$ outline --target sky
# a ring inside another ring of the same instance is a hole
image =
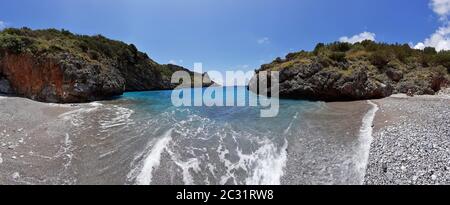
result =
[[[153,59],[161,64],[172,63],[192,69],[195,62],[203,63],[203,71],[215,70],[223,72],[227,70],[237,70],[250,71],[259,68],[261,64],[268,63],[277,57],[283,57],[290,52],[313,49],[318,42],[344,41],[353,43],[366,39],[391,43],[407,43],[418,49],[430,46],[443,50],[450,50],[450,25],[447,18],[450,14],[450,0],[268,0],[62,0],[0,0],[0,28],[11,27],[27,27],[35,29],[51,28],[66,29],[79,34],[101,34],[110,38],[134,44]]]

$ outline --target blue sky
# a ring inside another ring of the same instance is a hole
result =
[[[443,25],[442,14],[435,11],[429,0],[259,0],[55,0],[0,0],[0,27],[19,27],[26,26],[34,29],[43,28],[64,28],[79,34],[102,34],[108,37],[134,44],[159,63],[173,62],[192,69],[194,62],[202,62],[205,70],[253,70],[277,57],[293,51],[313,49],[317,42],[334,42],[345,36],[349,37],[366,31],[374,34],[377,41],[387,42],[414,43],[422,42]],[[448,0],[431,0],[433,1],[448,3]]]

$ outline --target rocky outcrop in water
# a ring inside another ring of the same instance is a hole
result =
[[[311,64],[313,65],[301,66],[291,69],[284,69],[280,71],[280,91],[279,95],[283,98],[301,99],[320,100],[331,101],[382,98],[391,95],[393,91],[393,87],[371,79],[368,77],[367,73],[364,69],[354,72],[347,76],[340,73],[325,69],[320,64]],[[251,84],[256,85],[257,77],[251,80]]]
[[[443,51],[438,53],[433,48],[428,48],[423,51],[412,49],[406,45],[396,45],[380,44],[370,41],[355,44],[341,43],[335,43],[327,45],[319,44],[313,52],[304,51],[288,54],[285,59],[278,58],[270,64],[263,65],[255,73],[279,71],[279,97],[284,98],[303,99],[333,101],[341,101],[371,99],[383,98],[395,93],[410,93],[419,95],[426,94],[435,94],[442,88],[448,86],[450,77],[450,52]],[[259,80],[257,74],[250,82],[250,90],[258,92],[257,84]]]
[[[170,83],[172,73],[180,70],[189,71],[179,66],[169,65],[161,65],[153,61],[144,53],[138,51],[134,45],[108,39],[102,36],[88,36],[76,35],[64,30],[60,31],[55,29],[43,30],[32,30],[25,28],[21,29],[6,29],[0,33],[0,93],[17,95],[44,102],[71,103],[101,100],[120,95],[124,92],[131,91],[163,90],[176,88],[177,84]],[[212,84],[204,84],[208,86]]]

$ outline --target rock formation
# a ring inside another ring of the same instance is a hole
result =
[[[44,102],[68,103],[85,102],[107,99],[114,96],[120,95],[124,92],[129,91],[163,90],[174,88],[178,85],[170,83],[172,73],[179,70],[188,70],[178,66],[170,65],[161,65],[153,61],[144,53],[138,51],[134,45],[128,45],[122,42],[111,40],[99,35],[95,36],[88,36],[76,35],[64,30],[60,31],[55,29],[41,30],[24,29],[6,29],[0,33],[0,93],[17,95]]]
[[[449,71],[450,65],[450,52],[443,51],[438,53],[429,47],[425,51],[412,49],[407,45],[396,45],[380,44],[370,41],[354,44],[344,43],[335,43],[327,45],[319,44],[313,52],[301,52],[288,54],[285,59],[278,58],[269,64],[263,65],[256,73],[263,71],[279,71],[280,90],[279,97],[286,98],[331,101],[344,101],[383,98],[395,93],[411,93],[419,95],[424,94],[434,94],[448,85],[450,77]],[[257,74],[250,82],[252,91],[258,92],[257,84],[259,80]]]

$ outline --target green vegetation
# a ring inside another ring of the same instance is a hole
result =
[[[318,43],[312,52],[302,51],[288,54],[285,58],[279,58],[268,64],[262,65],[260,69],[254,72],[267,71],[280,71],[280,96],[291,98],[308,98],[324,100],[348,100],[378,98],[389,96],[393,93],[408,93],[416,95],[434,94],[442,88],[450,86],[450,51],[437,51],[433,48],[426,48],[422,50],[414,49],[406,44],[394,44],[378,43],[367,40],[356,44],[337,42],[328,44]]]
[[[138,67],[158,69],[163,76],[170,79],[174,71],[168,68],[164,65],[160,65],[150,59],[145,53],[139,52],[135,45],[109,39],[101,35],[97,35],[91,36],[74,34],[66,30],[49,29],[41,30],[32,30],[25,27],[20,29],[12,28],[7,28],[0,32],[0,56],[6,51],[18,54],[25,53],[37,56],[45,56],[50,57],[67,53],[76,58],[85,61],[97,64],[110,65],[117,66],[118,63],[124,67],[128,64],[132,64]]]
[[[44,61],[50,59],[65,63],[80,70],[85,69],[94,74],[99,74],[98,70],[91,67],[100,68],[103,73],[113,72],[113,68],[117,68],[126,80],[128,85],[127,89],[136,90],[162,88],[167,89],[173,86],[170,82],[173,73],[182,70],[189,72],[193,77],[194,73],[182,67],[174,65],[162,65],[155,62],[149,58],[147,54],[139,51],[135,45],[109,39],[101,35],[97,35],[91,36],[74,34],[66,30],[49,29],[41,30],[32,30],[28,28],[8,28],[0,31],[0,59],[6,54],[22,54],[31,55],[37,59]]]
[[[394,44],[378,43],[367,40],[362,42],[353,44],[338,42],[327,44],[319,43],[312,52],[303,51],[295,53],[288,54],[285,59],[279,58],[269,64],[261,66],[263,70],[269,69],[276,70],[281,70],[287,68],[305,64],[313,61],[318,62],[324,67],[345,67],[345,69],[351,68],[353,64],[361,64],[370,69],[384,70],[388,67],[395,67],[399,69],[409,69],[421,67],[425,68],[430,67],[435,67],[444,66],[450,73],[450,51],[442,51],[438,52],[433,48],[426,48],[423,50],[412,49],[408,44]]]
[[[122,42],[108,39],[101,35],[90,36],[82,35],[77,35],[65,30],[48,29],[44,30],[32,30],[28,28],[17,29],[13,28],[8,28],[0,32],[0,49],[11,51],[17,53],[23,53],[27,52],[34,55],[49,55],[61,53],[69,53],[84,60],[95,61],[111,60],[109,59],[120,60],[131,59],[139,55],[146,56],[146,54],[138,52],[135,46],[131,44],[129,45]]]
[[[32,45],[32,40],[29,38],[20,36],[12,35],[5,33],[7,34],[1,34],[0,37],[0,48],[5,49],[7,49],[15,53],[19,53],[24,52],[26,51],[26,47],[27,49],[31,43]]]
[[[339,62],[346,62],[346,53],[344,52],[332,52],[329,57],[330,57],[331,60]]]

